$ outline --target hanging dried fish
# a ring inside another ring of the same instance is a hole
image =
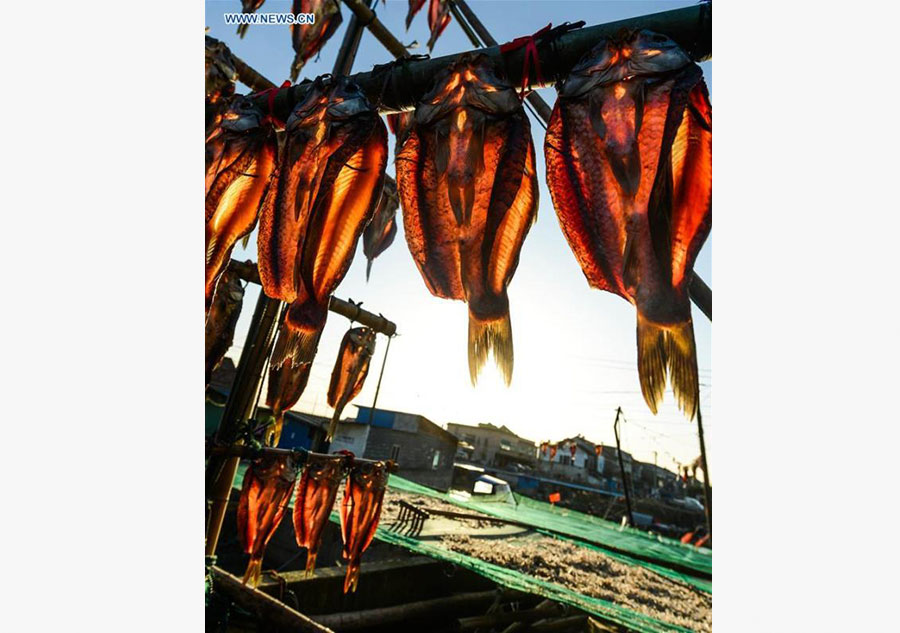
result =
[[[249,14],[257,12],[261,8],[265,1],[266,0],[241,0],[242,6],[242,13]],[[244,37],[249,27],[249,24],[240,24],[237,29],[237,34],[242,38]]]
[[[208,103],[216,103],[233,95],[235,88],[235,83],[238,79],[234,60],[230,49],[222,42],[207,35],[205,39],[205,90]]]
[[[284,455],[265,456],[253,462],[244,476],[237,512],[238,533],[244,552],[251,556],[243,579],[244,583],[254,587],[258,585],[266,545],[282,520],[293,490],[297,468],[291,454]]]
[[[341,528],[343,543],[343,559],[348,562],[344,586],[344,593],[356,590],[360,571],[361,556],[373,539],[379,522],[383,500],[389,476],[390,462],[364,462],[354,461],[348,476],[341,506]]]
[[[205,340],[206,350],[206,386],[209,385],[212,373],[222,360],[233,343],[234,331],[241,312],[244,290],[239,277],[230,270],[226,270],[220,278],[206,322]]]
[[[688,291],[695,258],[711,229],[711,107],[701,70],[669,37],[641,30],[618,39],[602,41],[575,66],[561,87],[548,128],[545,145],[548,184],[562,229],[591,286],[620,295],[637,307],[638,370],[644,399],[655,414],[669,376],[679,407],[691,418],[696,414],[699,399],[696,354]]]
[[[428,24],[431,34],[427,44],[430,52],[437,40],[449,23],[451,18],[449,2],[446,0],[430,0],[428,12]],[[406,20],[406,29],[408,30],[414,17],[421,9],[424,6],[425,0],[409,0],[409,5]]]
[[[313,14],[315,18],[314,24],[294,24],[290,25],[293,48],[295,52],[295,57],[290,70],[291,81],[296,82],[300,71],[308,60],[315,56],[332,36],[342,22],[339,0],[293,0],[292,11],[295,15],[299,13]]]
[[[256,223],[260,204],[269,188],[276,165],[276,139],[274,129],[264,119],[263,113],[248,97],[235,98],[219,124],[208,137],[206,143],[206,309],[208,313],[217,281],[229,261],[233,247],[238,240],[252,231]]]
[[[297,545],[307,549],[306,576],[311,578],[315,569],[317,553],[325,526],[328,523],[341,481],[345,473],[345,459],[341,457],[310,454],[303,472],[297,486],[293,515],[293,521]]]
[[[381,195],[387,158],[387,133],[384,124],[358,87],[347,79],[324,76],[316,80],[288,119],[277,187],[270,188],[262,207],[258,242],[259,270],[263,290],[270,297],[280,299],[290,304],[271,362],[275,367],[291,357],[295,366],[313,360],[319,336],[325,324],[330,296],[343,279],[352,261],[360,235],[374,213]]]
[[[279,366],[270,365],[269,371],[266,404],[272,411],[275,421],[266,438],[266,446],[278,446],[283,428],[284,414],[292,408],[300,399],[308,383],[312,362],[304,362],[294,365],[293,361],[289,359]]]
[[[363,386],[375,348],[376,333],[368,327],[357,327],[347,331],[342,340],[338,356],[331,377],[327,398],[329,406],[335,408],[327,433],[327,441],[331,441],[343,410],[346,405],[358,395]]]
[[[368,282],[373,261],[392,244],[397,232],[396,212],[399,207],[399,196],[396,183],[390,176],[386,176],[383,190],[379,205],[372,219],[365,228],[363,235],[363,250],[367,260],[366,279]]]
[[[469,309],[468,359],[473,385],[491,350],[507,384],[511,381],[513,366],[513,347],[507,288],[517,267],[520,249],[537,213],[537,182],[530,125],[514,88],[497,75],[485,55],[464,55],[436,79],[436,86],[415,109],[415,121],[395,160],[407,243],[427,286],[434,296],[467,301]]]

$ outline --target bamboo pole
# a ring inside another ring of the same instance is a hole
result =
[[[270,299],[260,292],[245,344],[237,366],[235,378],[226,403],[219,429],[216,433],[217,441],[233,445],[238,439],[238,432],[242,423],[246,420],[255,401],[262,375],[262,370],[273,342],[277,316],[280,312],[281,302]],[[207,462],[206,481],[207,498],[212,501],[207,523],[206,544],[206,556],[214,556],[226,511],[239,461],[239,456],[214,456]]]
[[[337,58],[333,68],[332,74],[336,76],[345,76],[350,74],[358,49],[361,38],[362,32],[365,27],[360,16],[355,13],[350,20]],[[373,7],[378,0],[369,0],[368,8]]]
[[[229,597],[232,601],[253,614],[265,623],[285,631],[300,631],[306,633],[334,633],[331,629],[313,620],[258,589],[247,586],[237,577],[214,565],[211,569],[213,577],[213,583],[214,591],[219,592]],[[267,626],[261,630],[274,630]]]
[[[329,303],[329,310],[371,328],[377,332],[390,337],[396,334],[397,325],[381,315],[377,315],[363,309],[358,305],[342,299],[332,296]],[[232,259],[228,268],[244,281],[261,284],[257,266],[252,261],[243,262]]]

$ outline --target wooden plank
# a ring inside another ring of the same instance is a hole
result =
[[[240,579],[220,568],[215,566],[211,568],[213,579],[213,590],[227,596],[241,607],[249,611],[265,622],[278,627],[282,627],[286,630],[314,633],[335,633],[330,629],[316,622],[305,615],[294,610],[267,594],[243,584]]]

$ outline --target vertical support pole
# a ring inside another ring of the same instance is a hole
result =
[[[282,302],[268,298],[261,289],[245,343],[216,437],[217,441],[229,444],[236,442],[240,427],[252,410],[262,377],[262,369],[271,349],[277,316]],[[239,461],[238,457],[213,456],[208,460],[206,474],[206,497],[212,501],[207,523],[206,546],[206,556],[214,556]]]
[[[702,422],[702,415],[698,404],[697,415],[698,431],[701,455],[701,462],[703,470],[704,478],[705,511],[706,515],[708,533],[712,535],[711,487],[709,470],[707,460]]]
[[[369,416],[368,423],[371,426],[374,414],[374,411],[377,404],[381,384],[385,368],[390,346],[393,337],[389,335],[388,341],[381,368],[375,394]]]
[[[622,455],[618,426],[622,412],[621,407],[618,407],[614,424],[614,432],[616,441],[618,461],[623,484],[623,488],[625,497],[628,521],[631,527],[635,527],[627,477],[624,467],[624,462]]]
[[[332,73],[335,76],[346,76],[350,74],[358,49],[362,33],[365,27],[361,23],[360,18],[354,13],[351,17],[335,62]],[[377,0],[368,0],[367,6],[371,10],[374,6]]]

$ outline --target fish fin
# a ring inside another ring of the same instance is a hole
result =
[[[305,569],[305,577],[309,578],[313,577],[316,565],[317,552],[310,549],[307,553],[307,557]]]
[[[302,55],[298,53],[295,56],[290,68],[290,78],[292,83],[295,83],[298,77],[300,72],[305,64]]]
[[[241,242],[242,248],[246,249],[248,246],[250,239],[252,231],[244,235]]]
[[[487,359],[489,352],[493,351],[494,359],[503,376],[506,386],[510,385],[512,377],[514,359],[513,342],[512,338],[510,316],[508,310],[501,318],[483,320],[476,317],[470,310],[469,315],[468,344],[468,357],[470,376],[473,385],[477,384],[477,378]]]
[[[356,591],[360,573],[360,563],[359,559],[349,560],[343,590],[344,594]]]
[[[373,260],[372,258],[367,258],[366,273],[366,282],[368,283],[372,266]]]
[[[699,387],[696,351],[692,319],[668,329],[666,333],[666,346],[668,362],[668,375],[678,406],[691,421],[695,417],[699,404]]]
[[[663,328],[651,322],[638,313],[637,321],[638,368],[642,394],[652,413],[657,414],[658,404],[662,401],[665,389],[668,360],[668,351],[666,343],[666,334]]]
[[[241,39],[243,39],[250,25],[246,24],[240,24],[237,29],[237,33]]]
[[[261,575],[262,557],[257,558],[255,557],[251,557],[245,572],[243,579],[243,584],[247,585],[254,588],[258,586]]]

